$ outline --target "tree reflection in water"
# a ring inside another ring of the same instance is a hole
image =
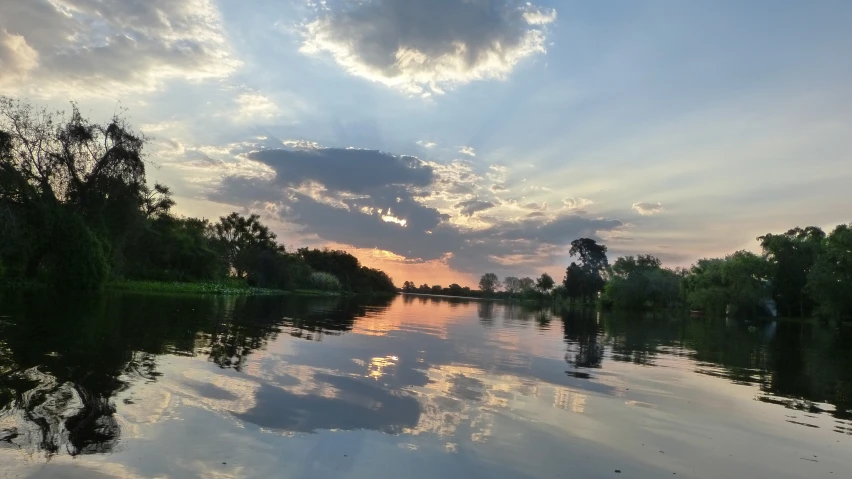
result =
[[[97,297],[64,297],[34,293],[0,295],[0,447],[32,448],[50,455],[66,453],[72,455],[111,452],[120,439],[121,429],[114,415],[116,409],[112,398],[136,381],[157,381],[157,356],[165,354],[188,356],[205,355],[219,367],[239,370],[253,351],[264,348],[283,331],[295,337],[318,340],[325,336],[351,330],[356,320],[376,307],[386,307],[390,299],[368,303],[339,298],[229,297],[148,296],[129,294],[110,294]]]

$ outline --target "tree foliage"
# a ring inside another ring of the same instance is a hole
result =
[[[594,240],[587,238],[583,238],[572,241],[569,253],[571,257],[577,256],[581,264],[572,262],[566,270],[566,275],[563,281],[566,293],[571,301],[579,300],[590,301],[598,296],[606,284],[606,272],[608,268],[607,249],[606,245],[600,245]]]
[[[662,262],[652,255],[622,256],[616,260],[612,267],[612,276],[605,288],[604,301],[619,309],[638,310],[649,308],[672,307],[679,303],[681,295],[681,280],[679,275],[671,270],[662,268]]]
[[[821,252],[808,274],[806,289],[810,297],[814,299],[819,305],[820,312],[825,315],[840,319],[848,319],[852,317],[852,224],[843,224],[836,227],[823,241]]]
[[[536,288],[543,293],[547,293],[553,288],[555,283],[552,277],[547,273],[543,273],[536,281]]]
[[[499,285],[499,279],[496,274],[492,273],[486,273],[480,278],[479,285],[480,290],[486,293],[493,293]]]
[[[235,212],[214,223],[195,218],[177,218],[171,211],[175,204],[171,190],[163,184],[147,185],[143,136],[135,133],[119,115],[102,124],[89,122],[72,103],[70,115],[39,108],[0,96],[0,262],[3,279],[38,281],[66,289],[97,290],[110,278],[175,281],[220,280],[230,276],[258,286],[287,289],[312,286],[309,279],[314,271],[338,277],[344,290],[358,292],[395,292],[393,282],[384,272],[362,266],[355,257],[346,253],[303,249],[296,253],[287,253],[257,215],[242,216]]]
[[[826,234],[818,227],[809,226],[803,229],[798,227],[789,230],[783,234],[766,234],[758,238],[765,256],[772,266],[772,276],[773,294],[781,311],[788,315],[797,315],[804,316],[812,311],[814,303],[806,293],[805,289],[810,271],[820,254]]]
[[[757,311],[760,304],[771,296],[771,288],[768,280],[770,276],[770,265],[764,258],[746,251],[739,251],[724,258],[699,260],[692,268],[685,282],[688,303],[690,307],[722,315],[729,305],[746,312],[753,313]]]

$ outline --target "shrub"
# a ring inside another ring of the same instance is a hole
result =
[[[109,270],[107,259],[102,242],[83,222],[78,215],[63,212],[59,216],[52,235],[52,243],[54,247],[46,261],[45,282],[48,286],[63,290],[92,291],[101,289],[106,281]]]
[[[338,291],[342,289],[342,286],[340,282],[334,275],[323,272],[314,272],[309,277],[309,281],[312,287],[325,291]]]

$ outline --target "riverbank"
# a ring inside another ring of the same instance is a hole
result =
[[[327,291],[311,289],[303,289],[287,290],[253,287],[241,281],[209,282],[174,282],[152,281],[115,281],[107,284],[107,290],[147,293],[182,294],[211,295],[224,295],[263,296],[286,295],[313,296],[330,296],[334,297],[353,296],[358,296],[358,294],[339,291]]]

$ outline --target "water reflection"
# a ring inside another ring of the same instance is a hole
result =
[[[626,407],[662,411],[675,406],[698,418],[706,409],[672,402],[682,382],[716,381],[710,389],[727,385],[743,388],[724,393],[734,397],[744,391],[762,407],[790,411],[779,421],[793,426],[826,429],[817,417],[833,415],[833,432],[852,435],[852,333],[815,324],[779,320],[758,322],[603,314],[591,309],[549,311],[523,304],[424,297],[403,297],[369,302],[335,298],[286,298],[182,297],[118,294],[97,298],[52,298],[18,293],[0,298],[0,448],[42,451],[47,456],[102,454],[134,449],[153,427],[169,428],[178,419],[201,429],[204,421],[191,419],[200,413],[239,427],[240,434],[322,435],[327,431],[373,431],[397,436],[400,446],[414,450],[437,440],[441,453],[458,453],[471,445],[502,444],[536,424],[563,427],[587,441],[602,441],[595,435]],[[145,477],[166,474],[149,465]],[[738,414],[719,408],[713,414]],[[161,438],[168,447],[184,447]]]
[[[121,437],[121,429],[115,417],[116,405],[113,398],[133,384],[155,382],[161,374],[158,370],[158,359],[163,355],[206,358],[219,367],[242,371],[251,353],[266,348],[283,331],[294,337],[316,340],[351,330],[357,318],[365,316],[371,307],[385,308],[390,300],[368,303],[332,298],[307,301],[292,298],[180,297],[125,294],[96,297],[59,297],[31,293],[0,297],[0,445],[37,449],[49,455],[64,453],[72,455],[111,452]],[[221,400],[236,400],[238,394],[200,380],[191,386],[199,396]],[[134,400],[126,399],[124,404],[131,405]]]

